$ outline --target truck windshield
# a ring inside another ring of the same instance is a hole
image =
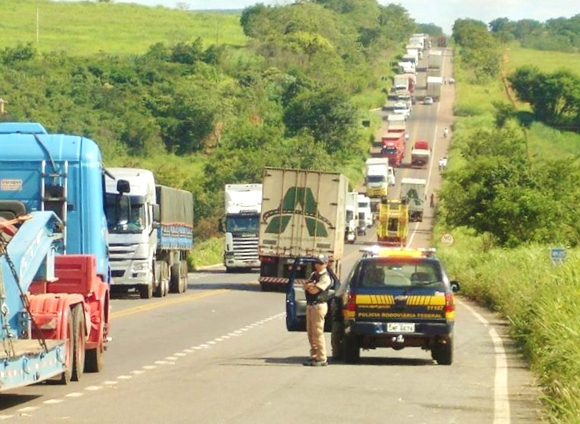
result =
[[[144,229],[144,225],[146,217],[146,210],[141,196],[133,196],[113,194],[106,194],[106,213],[108,229],[109,233],[114,234],[136,234],[141,233]]]
[[[382,175],[369,175],[367,178],[369,183],[380,183],[385,181],[385,177]]]
[[[259,230],[259,223],[260,215],[227,215],[226,218],[226,232],[233,233],[251,233],[258,234]]]
[[[396,148],[384,148],[383,150],[383,154],[392,155],[396,155],[398,151]]]

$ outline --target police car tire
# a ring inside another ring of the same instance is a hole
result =
[[[453,358],[453,343],[451,339],[447,343],[443,344],[439,344],[437,347],[437,351],[435,359],[439,365],[451,365]]]

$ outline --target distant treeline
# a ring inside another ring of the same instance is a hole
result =
[[[568,19],[562,18],[550,19],[544,22],[528,19],[516,21],[511,21],[506,18],[499,18],[492,21],[489,24],[491,31],[504,42],[515,40],[519,41],[522,47],[535,49],[568,52],[580,52],[580,13]]]

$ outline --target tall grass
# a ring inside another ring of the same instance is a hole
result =
[[[44,0],[1,0],[0,5],[0,33],[0,49],[30,42],[42,53],[65,50],[68,54],[89,55],[103,51],[111,55],[144,54],[154,43],[174,44],[180,42],[190,42],[200,37],[206,46],[212,44],[227,44],[235,46],[244,46],[247,41],[239,22],[239,14],[177,10],[161,7],[152,7],[123,3],[108,3],[84,1],[63,3]]]
[[[505,60],[503,66],[508,74],[523,66],[536,66],[543,72],[550,73],[565,68],[580,76],[580,56],[576,53],[569,53],[550,51],[543,51],[519,48],[515,46],[511,46],[505,49]]]
[[[195,244],[193,249],[188,256],[188,266],[190,270],[197,270],[201,267],[223,263],[224,242],[224,238],[212,238]]]
[[[443,223],[437,222],[434,234],[452,232],[456,243],[451,247],[438,246],[438,254],[444,262],[450,277],[462,282],[462,294],[501,314],[509,321],[511,334],[519,344],[544,392],[543,400],[546,407],[546,421],[559,424],[580,422],[580,252],[577,248],[567,252],[568,258],[561,264],[555,265],[550,262],[550,246],[526,246],[509,250],[496,247],[490,238],[483,235],[476,236],[473,231],[462,228],[445,228]],[[461,68],[458,60],[455,72],[457,82],[456,117],[449,170],[467,165],[465,158],[454,157],[453,150],[464,143],[468,143],[477,129],[493,127],[493,101],[510,101],[500,80],[484,85],[475,85],[469,72]],[[531,159],[546,160],[565,157],[575,160],[580,156],[580,134],[558,131],[535,121],[525,132]],[[536,65],[543,73],[565,68],[579,72],[580,56],[562,53],[543,52],[520,49],[512,46],[504,57],[504,75],[523,65]],[[527,111],[527,105],[515,104],[519,111]]]

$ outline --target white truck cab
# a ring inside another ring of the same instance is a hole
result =
[[[372,227],[373,223],[373,214],[372,214],[370,198],[363,194],[358,193],[358,204],[359,222],[362,228],[363,226],[367,228]],[[362,234],[366,234],[365,230]]]

